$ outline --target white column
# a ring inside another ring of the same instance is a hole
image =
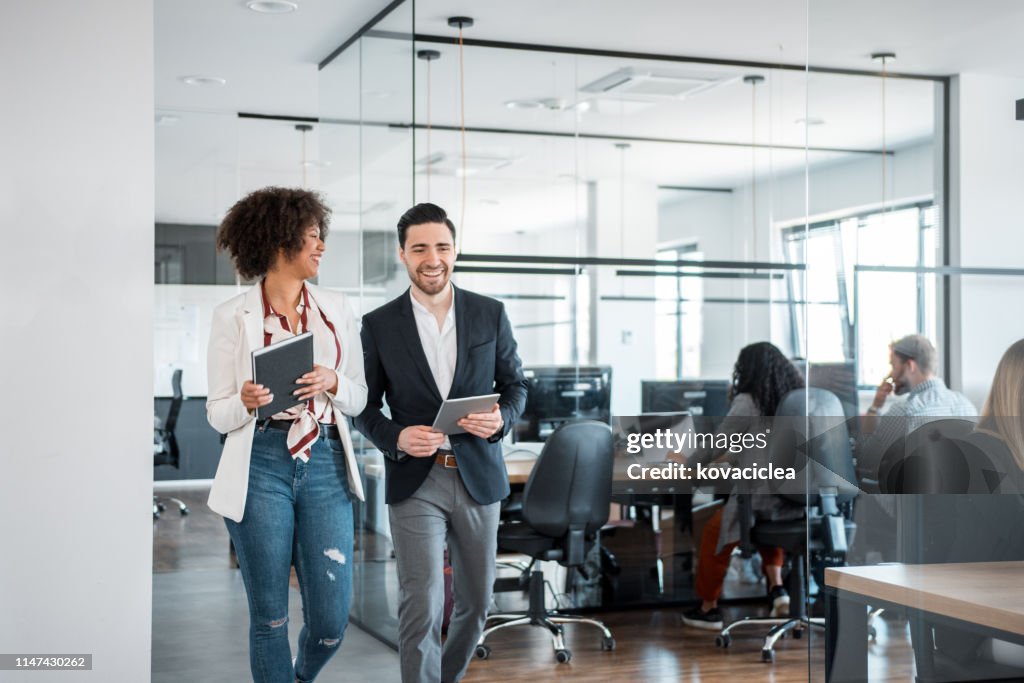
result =
[[[653,302],[619,301],[601,300],[609,296],[654,296],[654,278],[617,277],[614,272],[621,269],[632,270],[651,268],[605,267],[587,269],[595,283],[591,290],[596,296],[594,325],[596,346],[594,357],[598,364],[613,366],[612,414],[633,415],[640,412],[640,381],[655,378],[655,306]],[[657,241],[657,187],[652,183],[629,179],[623,185],[616,179],[597,181],[594,185],[594,209],[588,255],[615,258],[653,259],[656,255]]]
[[[0,649],[6,653],[85,653],[94,655],[92,672],[3,672],[4,681],[149,681],[151,644],[153,301],[154,202],[153,3],[130,0],[37,1],[2,4],[0,17],[0,88],[4,101],[0,115],[0,217],[5,239],[0,252],[0,284],[5,312],[0,323],[0,423],[4,441],[0,451]]]

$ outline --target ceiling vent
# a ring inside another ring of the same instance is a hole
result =
[[[725,76],[721,74],[674,71],[668,70],[625,67],[581,87],[582,92],[620,95],[623,96],[681,100],[723,85],[739,80],[739,76]]]
[[[446,154],[442,152],[437,152],[417,160],[416,164],[420,173],[425,173],[429,167],[432,174],[461,177],[463,173],[463,162],[460,154]],[[465,176],[495,171],[514,162],[515,158],[497,155],[479,154],[468,154],[465,159]]]

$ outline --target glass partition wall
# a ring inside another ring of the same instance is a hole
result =
[[[798,49],[782,65],[676,58],[494,43],[476,44],[467,28],[460,47],[457,28],[443,28],[425,2],[402,4],[321,67],[320,158],[339,160],[323,171],[321,189],[336,206],[352,207],[344,228],[336,207],[335,236],[345,228],[357,235],[364,276],[356,279],[363,312],[405,291],[408,278],[395,257],[394,223],[405,208],[425,200],[444,206],[458,229],[455,284],[502,301],[513,327],[532,392],[526,415],[504,448],[508,461],[535,459],[549,433],[567,420],[693,412],[719,419],[729,410],[727,397],[738,352],[750,342],[771,341],[788,357],[805,357],[807,339],[793,330],[804,318],[808,299],[803,253],[787,253],[782,233],[806,206],[805,169],[865,154],[857,145],[806,147],[806,127],[793,122],[806,111],[806,68]],[[643,492],[618,481],[609,525],[583,573],[543,567],[562,608],[586,611],[645,605],[687,605],[694,600],[693,573],[701,529],[717,507],[711,494],[674,495],[674,488]],[[397,642],[396,582],[383,500],[381,457],[363,442],[368,495],[359,543],[353,618],[387,642]],[[725,600],[758,604],[765,587],[729,576]],[[522,608],[526,597],[516,591],[497,595],[499,609]],[[372,267],[367,261],[378,238],[390,249],[390,260]],[[555,402],[535,398],[548,387],[559,397]]]
[[[398,258],[395,227],[398,217],[414,203],[414,177],[411,171],[414,159],[413,105],[416,92],[413,76],[412,5],[409,1],[396,8],[368,31],[320,67],[320,160],[332,162],[325,170],[319,189],[335,211],[330,245],[333,259],[321,269],[320,284],[350,292],[358,318],[408,289],[407,275]],[[385,499],[383,456],[358,432],[353,430],[354,442],[365,484],[366,501],[358,506],[353,573],[352,620],[386,642],[397,644],[397,583]]]
[[[840,362],[846,387],[856,386],[860,419],[850,422],[858,494],[843,505],[843,514],[857,526],[847,551],[813,577],[827,607],[828,630],[822,669],[812,665],[812,677],[851,680],[1018,680],[1024,670],[1019,639],[985,621],[994,611],[1021,612],[1013,602],[1024,556],[1020,472],[1024,461],[1012,433],[1021,433],[1020,377],[1012,370],[1024,330],[1015,316],[1004,316],[1005,303],[1024,295],[1024,271],[1008,253],[1019,250],[1016,234],[991,218],[1012,211],[1012,190],[999,184],[998,159],[1006,130],[993,118],[986,131],[963,124],[976,112],[998,106],[964,90],[964,76],[919,73],[911,49],[863,23],[875,54],[863,54],[865,74],[811,74],[807,86],[808,114],[825,122],[808,131],[808,144],[864,144],[881,153],[845,167],[809,169],[807,223],[785,239],[792,255],[805,257],[807,279],[838,293],[839,304],[807,313],[809,373],[837,377]],[[828,63],[859,18],[857,8],[809,7],[809,63]],[[834,130],[831,110],[856,106],[861,124]],[[910,334],[922,335],[929,343],[891,343]],[[968,607],[957,615],[940,605],[946,599]],[[892,396],[875,390],[888,377],[894,381]],[[949,582],[943,590],[933,588],[939,575]],[[838,185],[836,173],[845,173],[850,182]]]
[[[445,28],[423,2],[402,4],[321,70],[322,156],[358,157],[358,169],[336,164],[324,189],[334,198],[354,197],[352,228],[360,236],[365,270],[370,241],[380,239],[395,252],[393,224],[415,202],[430,201],[445,207],[458,228],[456,285],[500,299],[506,307],[530,381],[539,386],[561,372],[574,380],[564,411],[535,400],[505,451],[510,460],[534,458],[546,434],[568,419],[638,416],[655,413],[726,414],[737,354],[748,344],[768,340],[797,364],[810,386],[836,395],[831,411],[850,440],[877,376],[889,368],[874,346],[896,337],[903,314],[913,316],[915,330],[931,333],[945,326],[942,285],[925,275],[905,273],[914,295],[897,295],[893,285],[867,284],[870,266],[891,264],[925,269],[942,262],[942,198],[941,79],[886,79],[891,125],[885,132],[863,120],[878,98],[883,78],[868,64],[861,73],[814,68],[803,44],[767,63],[630,54],[472,40],[472,29]],[[596,555],[583,575],[549,568],[560,607],[588,611],[630,606],[692,604],[700,533],[717,507],[712,494],[675,495],[671,485],[652,490],[617,480],[610,524],[602,534],[603,558]],[[359,557],[356,620],[389,642],[395,642],[395,584],[383,504],[371,481]],[[822,608],[823,567],[839,555],[822,553],[811,526],[792,561],[805,565],[800,595],[815,614]],[[404,291],[408,280],[394,259],[359,282],[363,312]],[[765,592],[754,565],[737,559],[725,587],[724,604],[757,602]],[[364,456],[368,480],[381,476],[379,457],[369,447]],[[498,594],[500,608],[523,607],[521,594]],[[610,388],[597,402],[589,401],[595,375]],[[821,502],[807,479],[803,502],[817,510]],[[853,517],[853,494],[841,486],[842,511]],[[878,197],[883,181],[892,194]]]
[[[312,187],[324,194],[335,214],[318,284],[347,292],[359,316],[405,292],[409,280],[398,259],[395,222],[410,205],[427,200],[445,207],[458,229],[455,284],[504,303],[534,395],[547,386],[560,397],[555,403],[534,400],[504,448],[508,462],[530,462],[552,430],[572,418],[613,422],[621,452],[623,419],[660,414],[721,418],[727,411],[737,355],[748,344],[768,340],[797,364],[811,388],[836,395],[827,417],[838,418],[858,468],[847,480],[858,496],[840,484],[840,513],[857,525],[846,552],[824,552],[811,524],[792,561],[804,565],[802,594],[812,615],[823,609],[826,566],[869,566],[900,559],[897,535],[912,544],[935,528],[919,520],[895,530],[893,501],[869,494],[880,475],[862,462],[860,419],[889,368],[889,341],[915,331],[936,341],[939,372],[979,408],[987,396],[998,356],[1021,333],[1008,324],[984,341],[963,341],[991,314],[989,301],[1010,300],[1024,280],[965,242],[963,263],[953,260],[946,193],[946,79],[895,74],[869,61],[862,71],[833,71],[816,64],[831,31],[802,5],[778,23],[807,29],[769,64],[728,55],[682,57],[473,40],[486,26],[464,30],[464,45],[428,1],[402,2],[320,64],[318,118],[161,112],[168,119],[157,127],[156,396],[168,395],[172,368],[185,367],[185,394],[205,395],[205,344],[211,309],[241,287],[227,264],[210,255],[213,228],[236,198],[268,184]],[[582,573],[544,566],[560,608],[593,612],[640,606],[690,607],[696,599],[694,577],[703,529],[721,505],[712,493],[678,494],[671,484],[646,488],[618,475],[609,523]],[[397,643],[397,585],[384,497],[383,457],[355,433],[367,499],[358,509],[352,619],[387,643]],[[757,612],[765,591],[755,563],[736,557],[724,588],[723,605]],[[915,666],[906,647],[902,661],[873,658],[897,678]],[[819,490],[801,479],[803,504],[820,511]],[[522,608],[525,596],[514,591],[496,596],[501,609]],[[882,620],[874,629],[898,640],[904,624]],[[809,651],[812,678],[821,679],[823,659]],[[807,647],[821,647],[813,631]]]

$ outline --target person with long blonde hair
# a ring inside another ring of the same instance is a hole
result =
[[[1005,443],[1018,467],[1024,470],[1024,338],[1010,346],[1002,357],[997,367],[990,392],[982,410],[977,430],[1000,439]]]
[[[970,466],[972,485],[981,484],[983,488],[977,494],[936,496],[928,522],[930,528],[942,530],[941,554],[928,560],[942,562],[999,562],[1024,560],[1024,535],[1020,531],[1019,521],[1024,518],[1024,338],[1008,347],[997,365],[991,388],[975,430],[959,441]],[[1005,678],[1006,670],[993,666],[990,662],[1024,671],[1024,647],[945,625],[935,625],[933,630],[935,649],[983,678]]]

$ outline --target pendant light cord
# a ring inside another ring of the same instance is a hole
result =
[[[433,163],[431,157],[431,88],[432,84],[431,73],[431,60],[427,58],[427,83],[426,94],[427,104],[426,141],[426,198],[429,203],[431,196],[431,175]]]
[[[466,173],[467,163],[465,132],[464,62],[463,43],[463,28],[460,23],[459,30],[459,70],[460,92],[460,123],[462,180],[461,185],[461,203],[457,253],[461,253],[461,247],[465,231],[466,191]]]

